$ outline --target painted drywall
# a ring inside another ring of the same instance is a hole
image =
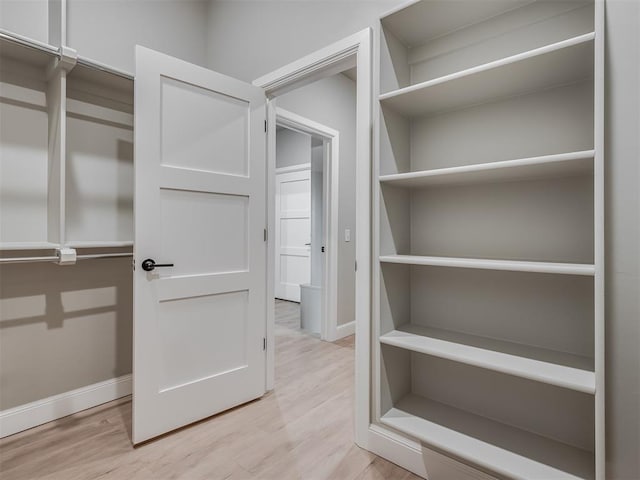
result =
[[[284,128],[278,128],[276,135],[276,168],[281,168],[303,164],[307,164],[311,162],[311,136]]]
[[[606,58],[605,175],[605,234],[606,270],[605,281],[606,347],[606,403],[607,479],[634,480],[640,478],[640,332],[640,199],[639,193],[640,175],[640,32],[640,2],[629,0],[608,0],[606,4]]]
[[[275,100],[278,106],[336,130],[340,132],[339,187],[339,208],[338,229],[339,233],[338,254],[338,325],[352,322],[355,318],[355,172],[356,137],[355,133],[356,123],[356,87],[355,82],[343,75],[339,74],[318,81],[280,96]],[[344,242],[344,229],[351,229],[351,242]]]
[[[48,40],[48,21],[49,17],[47,0],[0,0],[0,29],[15,33],[46,43]]]
[[[379,16],[404,0],[306,0],[302,1],[280,0],[226,0],[218,1],[214,0],[210,3],[207,54],[209,67],[242,80],[251,81],[283,65],[372,25]]]
[[[75,389],[131,373],[132,345],[132,279],[130,258],[103,260],[86,260],[72,266],[60,266],[52,264],[12,264],[0,266],[0,411]]]
[[[137,44],[201,65],[205,63],[208,1],[202,0],[67,0],[67,44],[81,55],[121,69],[130,72],[135,72],[135,60],[134,49]]]

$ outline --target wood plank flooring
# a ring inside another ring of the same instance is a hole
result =
[[[353,336],[334,343],[323,342],[299,331],[299,304],[276,301],[276,388],[261,399],[203,421],[136,448],[131,447],[131,403],[129,398],[118,400],[0,440],[0,479],[5,480],[46,479],[50,480],[131,479],[155,480],[166,479],[208,480],[307,479],[410,480],[418,477],[356,446],[353,441],[354,353]]]

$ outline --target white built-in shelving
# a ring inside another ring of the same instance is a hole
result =
[[[2,159],[0,166],[0,251],[49,250],[61,248],[93,248],[129,247],[133,245],[133,78],[105,68],[96,67],[66,47],[56,47],[6,32],[0,32],[0,146]]]
[[[416,438],[479,466],[507,477],[517,479],[551,479],[555,478],[572,479],[589,478],[592,474],[593,454],[588,451],[500,422],[415,395],[409,394],[398,401],[396,405],[384,414],[381,419],[382,424],[407,433]]]
[[[406,255],[383,255],[378,258],[381,263],[391,263],[411,265],[436,266],[493,270],[547,273],[574,275],[583,275],[592,276],[596,273],[594,265],[582,264],[522,261],[445,257]]]
[[[593,70],[594,33],[589,33],[577,37],[448,75],[380,95],[380,102],[402,114],[410,117],[437,113],[458,108],[485,103],[494,99],[513,97],[552,86],[569,84],[589,77]]]
[[[376,45],[378,102],[375,111],[374,248],[374,421],[488,473],[511,478],[604,478],[603,342],[602,167],[602,2],[598,0],[459,0],[417,0],[402,6],[380,18]]]

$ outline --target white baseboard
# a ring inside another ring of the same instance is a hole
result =
[[[495,480],[495,477],[428,448],[415,441],[411,440],[381,426],[377,425],[370,425],[368,433],[367,446],[370,451],[407,470],[429,480]]]
[[[128,395],[132,393],[132,375],[129,374],[50,397],[6,410],[0,412],[0,438],[8,436],[81,411]]]
[[[353,322],[345,323],[347,324],[338,325],[336,331],[336,336],[335,340],[337,340],[345,337],[351,335],[355,334],[355,328],[356,324],[355,321],[351,321]]]

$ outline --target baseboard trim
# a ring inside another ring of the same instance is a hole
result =
[[[343,338],[347,336],[355,334],[356,322],[352,320],[351,322],[337,326],[336,331],[336,340]]]
[[[129,374],[43,399],[6,410],[0,412],[0,438],[2,438],[78,412],[131,394],[132,390],[132,375]]]
[[[379,456],[417,475],[430,480],[495,480],[495,477],[426,447],[418,442],[409,439],[382,426],[373,424],[369,426],[367,449]]]

